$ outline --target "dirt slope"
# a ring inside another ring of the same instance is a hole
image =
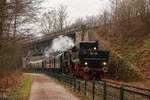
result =
[[[129,62],[134,69],[140,76],[141,78],[145,80],[146,79],[150,79],[150,34],[149,36],[139,37],[132,37],[122,39],[120,38],[115,39],[117,38],[111,36],[107,36],[103,34],[98,33],[97,35],[99,40],[100,40],[105,47],[111,51],[115,52],[120,56],[124,58],[125,58],[125,60]]]

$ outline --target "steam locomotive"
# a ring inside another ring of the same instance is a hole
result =
[[[67,74],[75,76],[80,77],[87,80],[95,78],[99,80],[101,78],[105,76],[105,75],[108,71],[108,70],[109,52],[105,50],[100,50],[98,46],[98,41],[89,41],[85,42],[81,42],[77,45],[76,45],[72,48],[65,52],[60,56],[60,63],[61,69],[64,74]]]

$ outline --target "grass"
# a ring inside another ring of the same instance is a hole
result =
[[[25,75],[24,79],[22,80],[13,87],[8,98],[8,100],[27,100],[28,98],[28,94],[29,96],[30,89],[32,82],[33,76],[29,75]]]

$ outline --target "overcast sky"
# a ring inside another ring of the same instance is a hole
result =
[[[69,20],[74,20],[80,17],[84,17],[83,18],[87,16],[96,15],[104,11],[104,9],[109,9],[109,4],[110,6],[109,0],[45,0],[43,4],[42,5],[43,7],[47,9],[56,8],[60,5],[63,4],[61,5],[65,5],[67,6],[67,10],[69,18]]]

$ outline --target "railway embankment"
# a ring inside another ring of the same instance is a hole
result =
[[[134,82],[142,83],[149,80],[150,78],[150,41],[150,37],[149,35],[141,37],[131,37],[122,39],[120,38],[116,38],[112,36],[111,37],[106,35],[101,34],[97,34],[99,39],[99,41],[102,45],[103,47],[108,49],[111,53],[111,62],[110,67],[114,74],[113,78],[114,78],[118,80],[133,82],[136,83]],[[150,83],[150,82],[145,82],[148,84]]]

